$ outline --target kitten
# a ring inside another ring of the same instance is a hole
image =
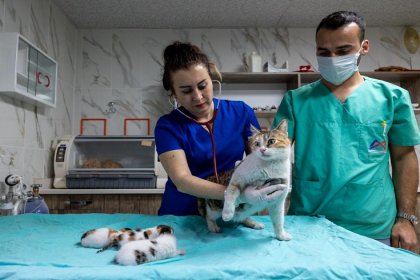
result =
[[[117,245],[120,247],[130,241],[143,240],[151,239],[151,240],[155,239],[160,236],[168,233],[172,234],[173,233],[173,229],[169,226],[165,225],[157,225],[159,226],[148,228],[143,230],[139,229],[133,230],[129,230],[121,233],[117,238]]]
[[[95,159],[88,159],[83,161],[82,168],[101,168],[101,162],[99,160]]]
[[[81,244],[83,247],[94,248],[102,248],[113,242],[116,237],[120,234],[120,231],[109,228],[100,228],[96,229],[90,230],[84,233],[81,238]]]
[[[165,225],[158,225],[158,226],[145,229],[144,230],[140,229],[133,230],[129,228],[124,228],[119,230],[115,230],[110,228],[101,228],[90,230],[84,233],[81,238],[81,245],[85,247],[101,249],[96,252],[98,253],[104,251],[111,247],[115,246],[120,247],[128,242],[132,241],[150,239],[155,239],[159,236],[168,232],[172,233],[172,227]]]
[[[220,232],[220,228],[217,224],[216,220],[221,217],[226,221],[242,222],[245,226],[256,229],[261,229],[265,226],[248,217],[262,210],[267,208],[274,227],[276,238],[280,240],[289,240],[293,237],[284,230],[284,211],[285,201],[288,193],[290,181],[290,168],[291,164],[290,159],[291,143],[287,134],[287,120],[283,120],[276,128],[266,132],[260,131],[251,125],[251,129],[253,133],[249,141],[252,152],[236,167],[234,171],[223,174],[221,184],[227,185],[224,202],[221,201],[206,199],[205,214],[203,208],[199,206],[200,211],[205,215],[208,225],[208,229],[212,232]],[[259,186],[262,188],[267,185],[279,184],[284,183],[284,189],[278,190],[283,193],[277,200],[269,202],[262,202],[257,205],[253,205],[246,203],[237,205],[236,201],[241,192],[248,186]],[[231,174],[230,179],[228,184],[224,184],[227,178]]]
[[[122,168],[122,165],[119,163],[115,161],[109,160],[105,160],[101,162],[101,168],[111,168],[115,169],[118,168]]]
[[[176,239],[173,233],[172,227],[170,229],[161,234],[153,240],[141,240],[129,242],[123,245],[118,252],[115,258],[115,262],[122,265],[136,265],[145,263],[169,258],[173,257],[177,255],[183,255],[186,253],[182,250],[177,250],[176,245]]]

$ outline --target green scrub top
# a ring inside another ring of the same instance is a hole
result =
[[[364,76],[364,81],[342,104],[320,80],[287,92],[282,101],[272,126],[277,126],[282,119],[286,118],[289,122],[289,137],[294,139],[295,158],[291,202],[289,214],[300,215],[322,215],[337,224],[353,232],[376,239],[390,238],[397,211],[393,184],[389,168],[389,143],[402,146],[414,146],[420,143],[420,135],[408,92],[393,84]]]

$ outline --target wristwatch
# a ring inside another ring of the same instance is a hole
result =
[[[397,213],[397,218],[402,218],[407,220],[411,222],[414,226],[418,224],[418,220],[416,216],[415,215],[411,215],[405,212],[400,211],[400,212]]]

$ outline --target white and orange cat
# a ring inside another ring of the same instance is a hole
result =
[[[267,209],[274,227],[276,238],[280,240],[289,240],[293,237],[284,230],[285,202],[290,186],[290,174],[291,162],[290,158],[291,148],[291,143],[288,137],[287,130],[287,120],[283,120],[276,128],[269,131],[260,131],[252,126],[251,129],[253,134],[249,140],[249,144],[252,151],[235,169],[231,175],[225,194],[223,208],[220,207],[223,202],[209,199],[205,200],[205,213],[201,212],[206,218],[209,230],[212,232],[220,232],[220,228],[217,224],[216,220],[221,217],[226,221],[242,222],[245,226],[256,229],[262,229],[264,225],[248,218],[261,210]],[[241,192],[248,186],[259,186],[262,188],[267,185],[279,184],[281,181],[282,186],[280,197],[273,201],[267,202],[263,201],[257,205],[253,205],[246,203],[238,204],[237,199]]]

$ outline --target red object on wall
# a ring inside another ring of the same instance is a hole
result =
[[[128,121],[146,121],[147,123],[147,135],[150,135],[150,118],[125,118],[124,121],[124,136],[128,135],[127,134],[127,125]]]
[[[50,79],[51,78],[47,75],[43,75],[42,72],[37,72],[36,75],[37,82],[38,84],[42,84],[46,87],[49,87],[51,82]],[[41,80],[41,78],[45,79],[46,81],[44,84]]]
[[[83,135],[84,126],[84,122],[89,121],[102,121],[103,123],[104,128],[103,131],[104,134],[102,135],[106,136],[107,134],[107,119],[103,118],[81,118],[80,121],[80,135]]]

